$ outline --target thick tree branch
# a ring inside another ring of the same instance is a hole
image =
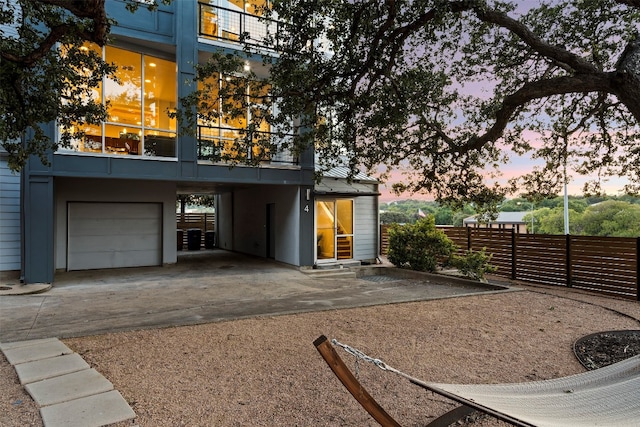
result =
[[[616,66],[616,73],[613,84],[616,96],[621,100],[634,116],[636,120],[640,123],[640,33],[636,33],[635,37],[628,43],[619,60]]]
[[[3,50],[0,54],[2,58],[28,68],[32,67],[36,62],[46,55],[61,38],[70,33],[75,33],[85,40],[90,41],[102,46],[106,43],[109,30],[109,24],[104,5],[105,0],[40,0],[41,5],[46,5],[60,7],[68,11],[72,14],[81,19],[90,19],[93,24],[89,31],[80,29],[78,25],[72,24],[62,24],[51,26],[49,34],[43,39],[37,47],[23,55],[19,55]]]
[[[620,4],[624,4],[630,6],[638,8],[640,8],[640,0],[616,0],[616,2]]]
[[[614,73],[599,73],[587,75],[580,74],[573,76],[563,76],[545,80],[535,81],[527,83],[516,92],[506,97],[495,115],[496,119],[492,127],[482,135],[471,139],[461,147],[455,147],[447,152],[456,153],[478,150],[488,143],[495,141],[501,137],[507,125],[512,119],[518,108],[534,100],[562,94],[589,92],[600,92],[611,93]]]
[[[582,73],[589,73],[598,72],[597,67],[590,62],[568,51],[562,47],[554,46],[545,42],[528,29],[525,25],[503,13],[482,7],[474,7],[474,11],[476,15],[481,21],[495,24],[508,30],[519,37],[524,42],[540,55],[562,64],[566,64],[573,68],[575,72]]]

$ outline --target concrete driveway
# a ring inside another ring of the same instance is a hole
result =
[[[181,253],[177,264],[170,266],[70,272],[58,273],[53,288],[42,294],[0,296],[0,343],[40,338],[82,336],[118,331],[148,328],[158,328],[245,318],[424,300],[487,292],[505,291],[504,288],[432,275],[418,275],[383,267],[358,268],[359,278],[320,278],[303,272],[298,268],[263,259],[245,256],[220,250]],[[409,276],[398,276],[401,272]]]

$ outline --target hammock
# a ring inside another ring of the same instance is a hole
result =
[[[490,415],[516,426],[614,426],[619,427],[640,425],[640,354],[625,360],[596,370],[557,379],[520,383],[483,385],[447,384],[426,382],[410,376],[387,365],[378,359],[371,358],[358,350],[333,340],[333,344],[342,347],[348,352],[385,370],[391,371],[404,377],[417,386],[441,395],[463,405],[434,420],[428,426],[445,427],[476,410]],[[400,426],[364,389],[342,361],[331,344],[324,335],[313,343],[338,378],[373,418],[383,426]]]

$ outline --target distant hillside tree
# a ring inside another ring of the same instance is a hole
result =
[[[380,215],[380,222],[383,224],[389,224],[396,223],[400,224],[413,223],[415,219],[401,212],[381,212]]]
[[[588,207],[582,216],[581,220],[585,235],[619,237],[640,237],[640,206],[622,201],[615,201],[611,200],[602,202]]]

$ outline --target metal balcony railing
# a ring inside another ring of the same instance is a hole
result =
[[[246,130],[217,126],[206,126],[200,125],[197,130],[198,150],[198,160],[208,160],[214,162],[236,161],[240,162],[252,160],[265,164],[298,165],[299,161],[298,157],[291,150],[280,148],[288,137],[293,139],[293,135],[282,137],[274,133],[259,131],[254,131],[249,135]]]
[[[244,43],[251,46],[277,51],[279,47],[278,36],[283,28],[284,23],[243,12],[204,3],[198,3],[199,11],[199,26],[198,33],[199,37],[221,40],[237,43]]]

